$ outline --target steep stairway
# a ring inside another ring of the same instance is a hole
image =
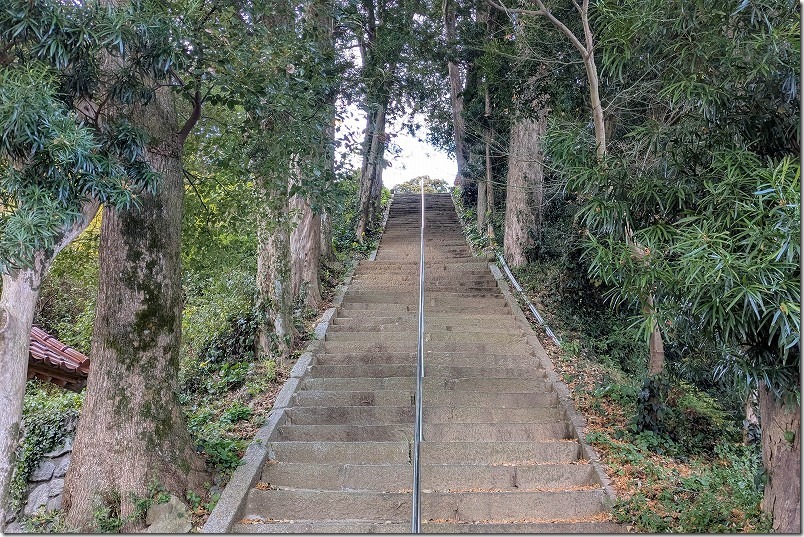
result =
[[[423,532],[526,533],[555,532],[609,533],[623,530],[605,519],[608,498],[596,466],[582,458],[583,448],[575,437],[568,415],[538,356],[484,260],[473,257],[463,236],[450,195],[426,195],[426,217],[424,439],[421,450]],[[250,490],[233,532],[400,533],[410,532],[418,285],[420,196],[395,196],[375,260],[360,263],[324,340],[286,410],[284,419],[269,438],[268,459],[256,486]]]

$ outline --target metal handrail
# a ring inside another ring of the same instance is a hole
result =
[[[421,500],[420,477],[420,449],[423,438],[423,430],[422,418],[423,410],[422,401],[424,370],[424,287],[425,273],[424,237],[425,215],[423,176],[420,180],[421,194],[421,221],[420,244],[419,291],[417,366],[416,393],[415,397],[416,409],[414,432],[413,459],[413,495],[412,518],[412,533],[421,533]]]
[[[504,257],[499,251],[495,249],[496,257],[503,268],[509,280],[528,307],[536,319],[542,326],[548,336],[554,341],[556,345],[561,346],[561,340],[555,335],[534,305],[530,300],[513,274],[507,264]]]

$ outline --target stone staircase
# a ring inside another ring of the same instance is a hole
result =
[[[516,315],[485,260],[473,257],[463,237],[450,195],[426,195],[426,236],[424,431],[421,458],[423,532],[520,533],[606,533],[624,530],[607,519],[606,506],[612,497],[598,465],[587,459],[593,452],[575,437],[578,419],[550,378],[551,367],[544,352]],[[393,201],[376,260],[359,264],[335,317],[265,446],[267,458],[256,484],[248,492],[231,528],[231,532],[402,533],[410,532],[418,285],[420,206],[419,195],[397,195]]]

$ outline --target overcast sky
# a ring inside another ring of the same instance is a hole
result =
[[[393,140],[403,151],[397,156],[387,154],[386,158],[390,160],[390,166],[383,171],[383,181],[386,187],[390,188],[398,184],[422,175],[429,175],[432,179],[444,179],[449,185],[453,184],[457,171],[457,165],[454,158],[430,145],[406,134],[397,134]]]
[[[426,140],[426,132],[419,132],[417,137],[411,136],[398,126],[389,124],[387,128],[392,135],[391,144],[398,146],[401,151],[397,154],[392,151],[386,151],[385,158],[391,164],[383,171],[383,181],[385,186],[389,188],[422,175],[427,175],[434,179],[442,179],[452,186],[457,172],[457,164],[454,158],[419,139]],[[365,115],[354,105],[348,107],[343,121],[340,128],[351,130],[355,140],[362,140],[365,126]],[[350,161],[352,166],[359,169],[361,162],[361,154],[352,154]]]

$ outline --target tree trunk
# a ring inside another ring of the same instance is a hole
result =
[[[273,180],[258,175],[255,181],[260,208],[257,214],[258,233],[257,272],[257,307],[261,319],[257,337],[258,353],[261,357],[274,357],[280,367],[285,366],[285,360],[289,357],[293,333],[293,326],[291,312],[291,299],[290,236],[288,220],[288,200],[287,185],[273,184],[281,181]]]
[[[451,60],[454,54],[450,52],[447,64],[450,86],[450,98],[452,114],[455,151],[457,166],[457,186],[463,188],[469,180],[467,166],[467,152],[465,140],[466,134],[465,122],[463,117],[464,105],[464,100],[461,94],[463,87],[461,79],[459,66]],[[453,0],[444,0],[443,7],[443,16],[445,28],[445,35],[448,48],[456,46],[456,10]]]
[[[373,224],[371,217],[374,203],[373,195],[376,189],[378,170],[382,163],[385,146],[384,134],[385,126],[385,118],[388,98],[385,98],[374,111],[369,111],[367,115],[367,125],[364,143],[364,156],[361,170],[358,211],[358,219],[356,229],[357,238],[360,243],[364,242],[366,232],[370,230]]]
[[[303,293],[306,306],[312,309],[317,309],[322,301],[320,289],[319,271],[321,252],[321,217],[315,214],[307,201],[303,197],[296,195],[290,202],[291,211],[295,216],[296,223],[290,236],[292,294],[296,299]]]
[[[489,127],[486,132],[486,184],[487,182],[486,191],[487,200],[486,205],[487,215],[486,219],[487,229],[486,234],[493,245],[495,239],[493,218],[494,212],[494,189],[492,168],[491,155],[491,141],[493,138],[493,130]]]
[[[533,236],[538,236],[541,223],[541,209],[543,193],[542,140],[546,129],[547,112],[544,108],[539,113],[537,118],[521,118],[512,125],[509,149],[509,163],[507,179],[504,248],[506,259],[511,266],[516,267],[524,265],[527,261],[527,251],[534,246]]]
[[[332,216],[327,212],[321,213],[321,259],[324,261],[330,261],[335,258],[335,254],[333,246],[332,231]]]
[[[182,499],[188,490],[198,490],[203,483],[204,464],[195,452],[177,396],[182,305],[180,243],[184,191],[181,157],[182,143],[178,133],[173,94],[163,90],[138,114],[134,121],[150,133],[153,143],[146,150],[146,161],[162,177],[157,194],[142,194],[140,208],[105,212],[101,228],[99,287],[92,341],[92,362],[69,470],[65,482],[65,506],[68,510],[67,525],[85,532],[97,531],[94,514],[100,509],[124,521],[123,530],[128,532],[142,528],[144,521],[135,519],[135,499],[147,496],[149,484],[157,483]]]
[[[477,190],[476,225],[478,233],[482,233],[486,226],[487,206],[487,181],[485,178],[478,181]]]
[[[764,466],[768,477],[761,508],[773,517],[773,529],[775,533],[801,533],[801,442],[801,406],[787,406],[777,399],[764,383],[760,383],[759,392],[759,402],[761,421],[761,441]]]
[[[483,234],[484,226],[488,228],[486,232],[489,240],[493,242],[494,237],[492,220],[491,216],[493,212],[493,178],[491,156],[491,144],[493,137],[493,131],[491,125],[491,104],[490,93],[487,84],[484,93],[485,109],[484,116],[485,120],[484,135],[485,159],[485,174],[484,189],[478,189],[478,232]],[[490,19],[487,23],[487,36],[490,30]],[[481,204],[484,212],[481,222],[480,213]],[[481,203],[481,197],[485,198]]]
[[[0,435],[0,530],[4,529],[7,515],[9,487],[15,462],[15,452],[18,444],[29,358],[30,334],[40,287],[45,276],[57,254],[78,236],[89,224],[97,213],[99,204],[92,201],[84,204],[80,217],[63,233],[51,252],[40,252],[36,254],[33,268],[13,270],[2,275],[2,293],[0,297],[0,386],[4,386],[0,393]]]
[[[15,453],[18,443],[22,417],[23,401],[27,375],[30,334],[39,287],[41,283],[41,275],[36,270],[19,270],[10,275],[2,275],[3,287],[0,302],[0,384],[3,388],[0,392],[0,404],[4,410],[0,414],[0,529],[4,528],[7,514],[9,486],[15,462]]]

